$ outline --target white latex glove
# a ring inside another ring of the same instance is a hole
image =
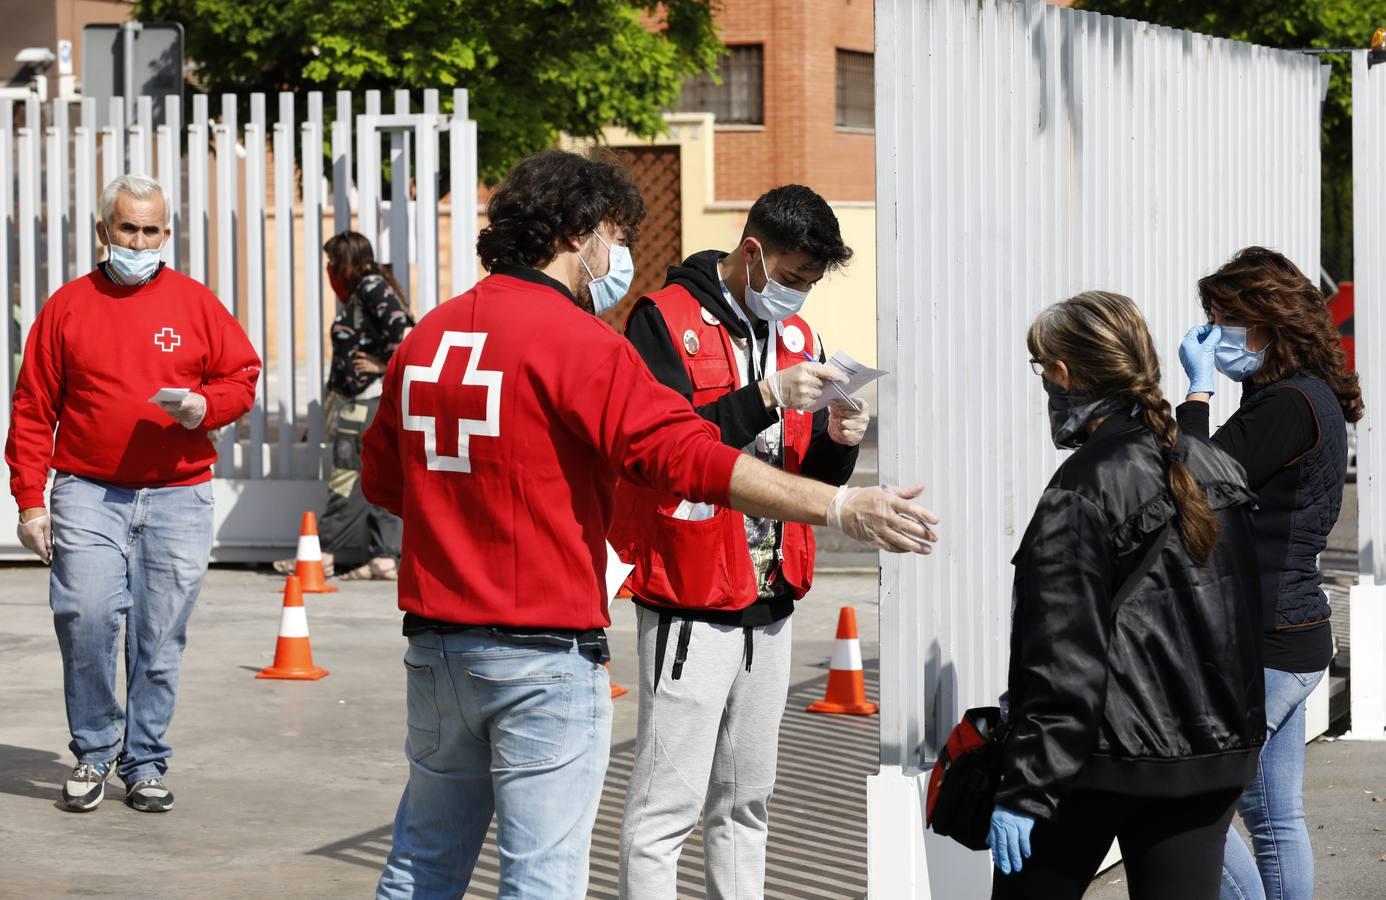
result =
[[[829,382],[845,383],[848,377],[837,368],[815,362],[805,362],[771,374],[766,380],[772,397],[777,408],[801,410],[806,409],[818,400]]]
[[[937,534],[927,526],[938,524],[939,518],[925,507],[909,501],[923,493],[923,485],[908,488],[852,487],[844,485],[836,493],[827,510],[827,524],[855,540],[892,552],[915,552],[927,555],[932,552],[932,543],[938,540]]]
[[[846,446],[856,446],[860,444],[865,435],[869,421],[869,405],[864,399],[856,399],[857,408],[842,398],[834,398],[829,401],[828,435],[833,442]]]
[[[34,553],[46,564],[51,563],[52,555],[52,544],[51,517],[46,513],[32,518],[28,521],[20,523],[17,528],[17,535],[22,546]]]
[[[205,398],[201,394],[190,392],[178,401],[166,401],[158,405],[176,421],[188,430],[195,430],[200,426],[205,416],[207,407]]]

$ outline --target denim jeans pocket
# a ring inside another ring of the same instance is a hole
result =
[[[440,715],[438,710],[434,672],[430,667],[412,665],[406,661],[407,679],[407,708],[408,754],[414,761],[422,761],[438,749],[440,738]]]
[[[201,483],[192,485],[193,492],[199,501],[208,506],[214,506],[214,488],[211,480]]]
[[[1292,673],[1297,680],[1306,688],[1311,689],[1317,686],[1323,675],[1323,671],[1316,671],[1304,673]]]
[[[493,751],[508,768],[522,768],[546,765],[556,760],[562,748],[567,725],[573,678],[571,672],[545,672],[505,678],[490,677],[468,668],[466,674],[478,707],[491,712]]]

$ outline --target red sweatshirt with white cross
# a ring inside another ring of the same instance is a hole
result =
[[[117,285],[99,270],[64,285],[41,308],[29,335],[13,400],[12,422],[4,455],[11,472],[11,491],[21,509],[43,506],[49,468],[127,488],[188,485],[209,481],[217,452],[207,432],[232,423],[250,409],[262,363],[240,325],[206,286],[166,266],[149,283],[136,286]],[[204,423],[190,431],[149,400],[164,387],[189,389],[206,397]]]
[[[399,608],[431,620],[482,626],[584,630],[610,625],[605,584],[606,543],[617,477],[694,500],[726,505],[738,451],[721,443],[717,428],[697,415],[685,398],[656,381],[630,343],[592,315],[577,308],[564,286],[533,269],[504,269],[423,317],[390,361],[376,418],[363,437],[361,484],[367,500],[403,517],[404,533],[398,588]]]

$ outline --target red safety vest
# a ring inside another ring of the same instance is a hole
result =
[[[737,610],[751,605],[757,597],[756,575],[748,547],[743,513],[720,506],[712,517],[696,521],[673,516],[682,501],[675,496],[641,488],[622,480],[616,488],[614,521],[608,538],[623,562],[635,566],[625,585],[641,600],[668,607]],[[662,314],[674,345],[681,353],[693,390],[692,405],[705,405],[742,386],[730,333],[682,286],[671,285],[648,296]],[[811,527],[796,523],[783,523],[778,577],[797,600],[809,591],[813,574],[815,543]],[[811,440],[813,414],[794,410],[782,412],[784,471],[799,473]],[[803,350],[813,351],[812,330],[798,315],[785,320],[776,341],[777,370],[804,362]]]

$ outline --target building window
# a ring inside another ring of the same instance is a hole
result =
[[[836,86],[837,94],[837,106],[836,123],[837,127],[874,129],[874,54],[839,49],[836,54],[837,60]]]
[[[717,75],[720,85],[710,74],[704,73],[685,83],[679,105],[679,111],[713,113],[718,124],[760,125],[764,123],[763,84],[763,47],[759,45],[729,46],[729,53],[720,58]]]

